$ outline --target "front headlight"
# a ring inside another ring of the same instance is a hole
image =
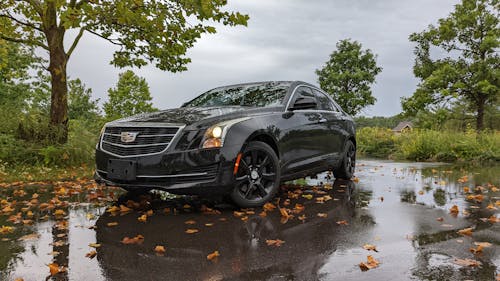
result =
[[[215,125],[207,129],[204,136],[201,147],[204,148],[219,148],[223,146],[225,138],[230,127],[235,124],[250,119],[247,117],[243,118],[240,118],[223,122]]]

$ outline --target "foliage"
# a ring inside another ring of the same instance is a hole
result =
[[[415,129],[409,132],[398,135],[393,134],[389,129],[377,128],[370,128],[366,127],[359,130],[357,136],[358,152],[363,155],[377,157],[402,159],[416,161],[443,161],[448,162],[461,161],[465,162],[474,161],[478,162],[485,161],[500,161],[500,133],[496,132],[477,134],[470,130],[464,133],[460,132],[428,130],[421,130]]]
[[[133,71],[129,70],[120,74],[116,88],[112,88],[108,90],[109,97],[109,101],[103,104],[107,119],[115,119],[146,112],[151,112],[156,110],[151,103],[152,98],[150,94],[149,87],[145,79],[136,75]]]
[[[422,80],[412,97],[402,99],[403,110],[407,113],[413,115],[420,111],[427,110],[435,110],[457,102],[465,103],[476,112],[476,124],[477,130],[482,130],[485,106],[497,101],[500,91],[500,57],[498,51],[500,46],[499,7],[499,0],[462,0],[461,4],[456,5],[454,10],[448,17],[439,20],[438,26],[430,25],[427,30],[420,33],[415,33],[410,36],[410,40],[418,44],[415,49],[416,61],[415,59],[414,74]],[[439,58],[432,58],[431,53],[437,52],[446,56]]]
[[[356,125],[357,128],[370,127],[394,128],[395,127],[402,121],[406,120],[408,120],[399,114],[389,117],[375,116],[371,117],[367,117],[361,116],[354,118]]]
[[[336,46],[338,49],[333,52],[323,68],[316,71],[321,88],[332,95],[339,105],[348,113],[352,115],[358,114],[360,110],[369,105],[373,105],[377,99],[372,95],[370,86],[375,82],[375,77],[383,70],[376,63],[376,56],[372,53],[370,49],[363,50],[361,44],[356,41],[347,39],[339,41]]]
[[[68,100],[69,112],[69,118],[72,119],[91,120],[95,120],[100,116],[100,111],[98,105],[99,99],[93,101],[91,96],[92,92],[91,88],[86,88],[85,84],[79,79],[70,80],[68,84],[69,88],[69,96]]]
[[[27,46],[45,49],[48,54],[49,62],[48,68],[51,78],[50,126],[59,129],[64,135],[55,137],[52,141],[56,143],[63,143],[67,141],[68,123],[68,90],[66,68],[69,60],[85,32],[92,34],[117,46],[112,60],[113,64],[120,67],[131,66],[141,67],[151,62],[160,69],[176,72],[185,70],[190,60],[185,54],[204,33],[215,33],[216,29],[212,25],[214,21],[233,26],[247,24],[248,16],[225,10],[227,1],[213,0],[186,0],[182,1],[164,0],[103,0],[99,1],[85,0],[63,0],[59,1],[49,0],[27,1],[6,0],[0,2],[0,39],[18,43]],[[70,42],[65,42],[67,30],[78,29],[77,36]]]

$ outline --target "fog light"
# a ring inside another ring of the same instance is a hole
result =
[[[206,140],[205,140],[202,147],[205,148],[217,148],[222,146],[222,143],[220,139],[216,138],[210,138]]]

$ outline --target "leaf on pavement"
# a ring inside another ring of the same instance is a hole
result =
[[[317,217],[324,218],[326,218],[328,215],[325,213],[317,213]]]
[[[124,244],[141,244],[144,240],[144,236],[140,235],[135,236],[134,238],[124,237],[121,242]]]
[[[459,230],[457,233],[462,234],[460,235],[472,236],[473,228],[464,228],[466,229]]]
[[[56,263],[52,263],[48,265],[49,267],[50,272],[51,276],[53,276],[61,272],[65,272],[67,270],[64,267],[60,266]]]
[[[459,211],[459,209],[457,205],[453,205],[449,210],[449,212],[453,215],[458,215]]]
[[[378,252],[378,250],[377,250],[375,245],[370,244],[366,244],[364,245],[363,246],[363,247],[365,250]]]
[[[209,254],[208,256],[207,254],[207,260],[211,261],[215,261],[217,257],[221,256],[220,255],[219,251],[214,251],[214,252]]]
[[[280,247],[283,243],[284,245],[285,241],[278,239],[274,239],[276,240],[266,240],[266,244],[269,246],[271,246]]]
[[[147,220],[147,216],[148,215],[144,214],[142,215],[136,219],[140,222],[146,222]]]
[[[93,259],[97,254],[97,252],[94,250],[89,252],[84,256],[91,259]]]
[[[192,220],[188,220],[188,221],[183,222],[188,225],[192,225],[196,224],[196,221]]]
[[[378,261],[370,255],[368,255],[367,258],[367,262],[361,262],[359,265],[360,269],[363,271],[365,271],[378,267],[378,265],[381,263]]]
[[[268,202],[264,204],[263,209],[266,211],[273,211],[276,207],[275,205],[269,202]]]
[[[349,224],[346,220],[343,220],[335,222],[339,225],[349,225]]]
[[[127,207],[123,205],[120,205],[120,212],[122,213],[126,213],[132,211],[132,209]]]
[[[0,234],[4,234],[11,233],[14,231],[14,227],[9,226],[5,226],[1,225],[3,226],[0,229]]]
[[[188,229],[184,232],[187,234],[192,234],[197,233],[200,231],[197,229]]]
[[[157,245],[154,249],[154,250],[157,254],[161,255],[165,254],[166,250],[164,246],[160,245]]]
[[[113,227],[118,225],[118,222],[110,222],[108,223],[107,224],[108,227]]]
[[[101,244],[95,243],[91,243],[87,246],[94,248],[98,248],[101,247]]]
[[[36,233],[31,234],[25,235],[17,239],[20,241],[34,240],[39,238],[40,236],[40,234]]]

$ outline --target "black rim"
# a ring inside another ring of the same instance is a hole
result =
[[[268,194],[271,193],[276,181],[276,164],[271,156],[267,151],[257,148],[252,148],[244,153],[241,158],[239,168],[236,177],[236,189],[242,198],[251,201],[259,201],[267,197]]]
[[[348,170],[351,175],[354,173],[356,157],[356,153],[355,148],[351,143],[347,152],[346,158],[347,161],[346,166]]]

